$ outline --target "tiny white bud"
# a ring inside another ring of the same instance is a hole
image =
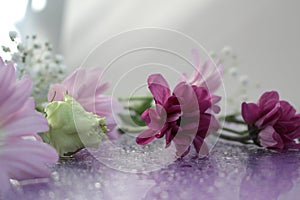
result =
[[[55,60],[57,63],[61,63],[63,60],[63,56],[58,54],[56,55],[55,56]]]
[[[9,34],[10,39],[13,41],[15,40],[17,36],[17,32],[15,31],[10,31]]]
[[[21,62],[22,58],[20,54],[21,53],[16,52],[18,53],[14,53],[12,56],[12,61],[17,62],[15,63]]]
[[[230,75],[234,77],[236,77],[238,74],[238,69],[235,67],[230,67],[228,72],[229,72]]]
[[[21,43],[17,45],[17,49],[21,52],[23,52],[25,50],[25,46]]]
[[[210,51],[209,54],[212,58],[216,58],[217,56],[216,52],[212,51]]]
[[[239,81],[243,84],[241,85],[247,86],[249,83],[249,79],[247,75],[243,75],[241,77],[240,75]]]
[[[49,69],[52,70],[56,69],[57,67],[58,66],[54,63],[49,63]]]
[[[225,55],[229,55],[232,54],[233,51],[231,47],[230,46],[226,46],[222,48],[224,49],[221,50],[221,53]]]
[[[41,47],[41,44],[37,43],[36,42],[33,46],[33,48],[38,49],[42,48]]]
[[[50,60],[51,58],[51,53],[47,51],[47,52],[44,53],[44,59],[46,60]]]
[[[249,100],[247,95],[244,94],[240,96],[241,100],[244,101],[248,101]]]

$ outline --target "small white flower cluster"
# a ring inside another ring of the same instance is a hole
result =
[[[257,89],[260,87],[259,84],[253,82],[249,80],[249,77],[245,74],[240,73],[239,66],[240,64],[236,55],[230,46],[226,46],[219,52],[212,52],[211,55],[213,59],[219,59],[220,61],[223,65],[225,69],[224,70],[224,79],[225,85],[227,85],[230,90],[231,91],[226,91],[230,93],[230,95],[227,95],[227,102],[230,107],[235,111],[239,111],[240,109],[240,102],[246,101],[248,100],[248,96],[249,90]]]
[[[42,103],[47,101],[47,94],[49,90],[49,86],[53,83],[58,83],[62,81],[65,76],[65,66],[63,63],[63,58],[61,55],[57,55],[52,52],[52,47],[50,43],[46,42],[43,44],[38,42],[36,35],[27,36],[23,42],[18,41],[18,37],[16,32],[12,31],[9,34],[11,41],[16,45],[17,51],[13,53],[8,47],[2,46],[2,50],[7,53],[11,56],[10,60],[15,63],[17,70],[19,79],[20,78],[25,75],[29,76],[32,80],[34,84],[34,87],[32,95],[35,99],[37,106],[40,106]]]

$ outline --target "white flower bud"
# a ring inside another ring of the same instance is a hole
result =
[[[61,63],[63,60],[63,56],[58,54],[56,55],[55,56],[55,60],[57,63]]]
[[[231,47],[230,46],[226,46],[222,48],[224,49],[221,50],[221,53],[225,55],[229,55],[232,54],[233,51]]]
[[[235,67],[230,67],[228,72],[229,72],[230,75],[234,77],[236,77],[238,74],[238,69]]]
[[[9,34],[10,39],[13,41],[15,41],[15,40],[17,37],[17,32],[15,31],[10,31]]]
[[[12,57],[12,61],[14,61],[16,63],[21,62],[22,58],[20,54],[20,53],[17,52],[13,54]]]
[[[249,79],[247,75],[242,75],[241,77],[240,75],[239,81],[240,81],[242,85],[247,86],[249,83]]]

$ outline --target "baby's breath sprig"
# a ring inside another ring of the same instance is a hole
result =
[[[9,34],[9,36],[11,41],[16,48],[16,51],[12,51],[9,47],[2,46],[3,51],[10,55],[10,61],[14,62],[16,66],[19,79],[25,75],[29,76],[33,80],[34,87],[32,95],[35,99],[37,107],[41,107],[43,103],[47,101],[47,94],[49,90],[49,86],[53,83],[61,82],[65,75],[65,66],[63,63],[63,57],[60,55],[54,53],[52,45],[48,42],[40,43],[36,35],[26,36],[24,41],[20,41],[16,32],[12,31]]]
[[[226,99],[229,110],[233,112],[238,113],[240,109],[240,102],[246,101],[250,100],[248,95],[250,91],[256,91],[260,88],[260,84],[249,79],[249,77],[240,70],[241,64],[236,53],[234,51],[230,46],[225,46],[221,51],[217,52],[211,52],[210,56],[214,59],[218,59],[224,67],[224,77],[223,75],[224,84],[229,86],[230,90],[228,90],[227,99]],[[234,85],[234,87],[231,86]]]

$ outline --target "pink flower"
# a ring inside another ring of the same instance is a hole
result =
[[[194,57],[195,69],[194,75],[189,79],[188,79],[186,74],[183,74],[183,80],[187,82],[192,85],[195,85],[199,87],[204,87],[208,89],[210,93],[214,92],[221,86],[222,82],[222,78],[224,69],[222,64],[218,61],[215,67],[210,59],[209,59],[205,62],[202,65],[199,53],[196,49],[192,49],[192,53]]]
[[[39,113],[35,111],[34,100],[28,96],[30,96],[32,89],[32,82],[26,78],[17,81],[15,68],[12,63],[5,65],[1,57],[0,58],[0,141],[0,184],[1,182],[0,192],[9,189],[10,185],[9,179],[21,180],[48,176],[51,174],[46,164],[55,163],[58,159],[58,155],[54,149],[48,145],[42,142],[37,133],[38,132],[48,131],[48,124],[46,119]]]
[[[178,157],[184,157],[190,150],[191,143],[193,144],[197,152],[201,154],[208,154],[208,149],[204,141],[205,138],[210,132],[215,131],[219,128],[219,124],[215,118],[211,113],[212,109],[219,111],[219,107],[215,105],[220,99],[220,97],[210,94],[206,88],[192,85],[184,81],[177,84],[172,94],[171,93],[169,86],[165,79],[159,74],[153,74],[148,79],[148,87],[152,94],[157,107],[148,109],[142,114],[142,119],[144,119],[148,127],[149,128],[144,131],[136,138],[136,142],[141,145],[147,144],[155,139],[165,136],[167,148],[173,140],[176,148],[176,153]]]
[[[113,110],[112,109],[116,107],[116,101],[111,97],[102,94],[108,89],[109,85],[110,84],[101,82],[103,73],[101,69],[97,68],[92,69],[78,69],[68,77],[60,84],[55,84],[51,86],[48,95],[48,101],[63,101],[63,94],[66,93],[80,103],[81,105],[86,111],[91,112],[101,117],[105,117],[107,126],[110,131],[108,133],[108,137],[112,139],[118,137],[118,133],[116,127],[116,123],[114,119],[112,114]]]
[[[279,100],[279,95],[276,91],[265,92],[260,98],[257,104],[253,103],[242,103],[242,116],[248,125],[250,136],[256,144],[268,148],[282,150],[292,148],[300,148],[300,144],[295,143],[295,139],[300,138],[300,114],[296,114],[296,111],[287,101]]]

